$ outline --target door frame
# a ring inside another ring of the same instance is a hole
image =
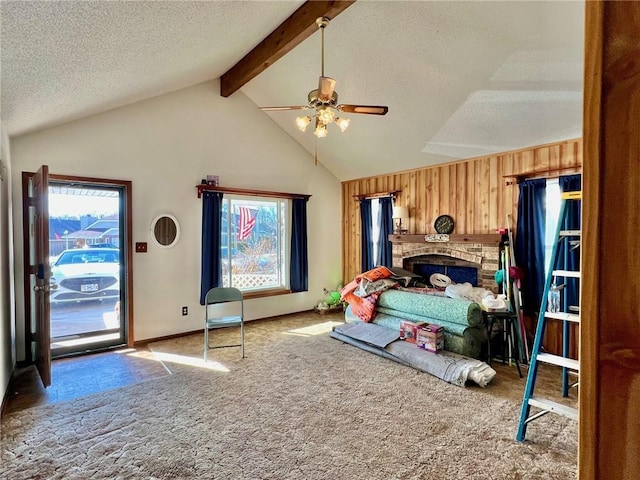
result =
[[[132,181],[53,174],[49,173],[49,180],[98,187],[102,186],[113,187],[122,187],[124,194],[124,221],[125,227],[124,240],[126,264],[125,273],[125,301],[121,309],[122,314],[126,312],[125,321],[126,342],[129,347],[134,347],[133,282],[132,217]],[[23,232],[23,265],[24,277],[23,281],[24,299],[25,354],[27,363],[31,363],[31,343],[33,339],[33,333],[31,329],[31,297],[30,276],[35,273],[29,261],[29,207],[28,188],[30,179],[34,176],[35,172],[22,172]],[[50,353],[50,344],[48,348]]]

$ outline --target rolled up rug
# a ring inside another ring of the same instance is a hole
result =
[[[382,293],[378,299],[377,306],[379,310],[388,313],[390,309],[396,311],[395,316],[402,318],[417,318],[419,322],[420,317],[432,319],[432,323],[438,323],[438,321],[446,321],[471,326],[481,326],[484,322],[480,305],[478,303],[463,299],[455,299],[431,295],[422,295],[410,292],[391,289]]]
[[[376,325],[390,329],[394,331],[399,331],[400,323],[403,320],[432,323],[437,324],[444,327],[445,331],[444,340],[444,349],[448,351],[453,352],[473,358],[479,358],[482,353],[483,346],[487,339],[486,329],[482,326],[475,327],[437,320],[410,314],[404,314],[403,318],[398,316],[399,312],[395,311],[391,314],[386,313],[386,309],[379,308],[374,320]],[[345,312],[345,320],[349,323],[353,323],[362,321],[351,311],[350,305]]]

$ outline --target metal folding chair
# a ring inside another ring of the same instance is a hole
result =
[[[205,298],[204,348],[204,360],[207,361],[208,349],[232,347],[241,347],[242,358],[244,358],[244,324],[243,297],[242,293],[239,289],[230,287],[218,287],[210,289]],[[230,327],[235,327],[240,326],[241,343],[237,344],[217,345],[211,345],[209,338],[209,330]],[[236,313],[215,316],[215,312],[218,312],[223,309],[226,312],[231,310]],[[231,304],[228,306],[220,306],[220,304]]]

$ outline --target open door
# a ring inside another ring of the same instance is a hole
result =
[[[49,228],[48,185],[49,179],[48,166],[43,165],[32,178],[29,193],[29,230],[32,234],[29,243],[30,272],[31,276],[33,313],[32,326],[35,360],[39,374],[45,387],[51,386],[50,314],[49,295],[51,271],[49,259]]]

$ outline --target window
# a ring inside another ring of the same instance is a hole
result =
[[[290,231],[289,221],[290,215],[290,201],[286,199],[252,197],[237,195],[225,195],[222,201],[221,243],[220,254],[222,270],[222,285],[226,287],[235,287],[245,291],[256,291],[288,288],[289,257],[288,250]]]
[[[371,201],[371,215],[372,219],[371,223],[372,227],[371,237],[372,245],[372,252],[373,258],[377,264],[377,259],[379,259],[379,238],[381,234],[381,227],[379,223],[380,207],[380,199]]]
[[[548,179],[546,185],[546,196],[545,200],[546,204],[545,229],[545,276],[548,275],[553,247],[557,240],[556,233],[558,218],[560,210],[561,194],[558,179]]]

